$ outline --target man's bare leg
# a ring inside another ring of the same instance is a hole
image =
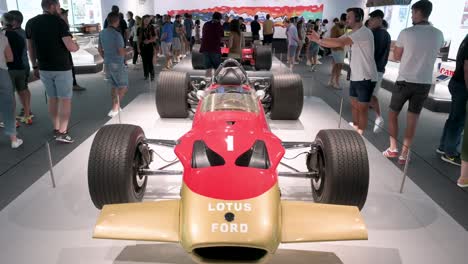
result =
[[[358,128],[358,133],[363,134],[367,127],[368,119],[368,113],[369,103],[358,102],[359,119]]]
[[[401,156],[406,157],[408,153],[408,149],[411,147],[414,137],[419,117],[419,114],[408,112],[407,117],[407,125],[405,131],[405,136],[402,149]]]
[[[26,89],[18,93],[20,100],[24,110],[24,115],[25,117],[29,117],[30,115],[30,94],[29,90]]]
[[[48,107],[49,115],[53,124],[55,130],[60,130],[60,125],[59,114],[59,99],[55,97],[48,97]]]
[[[359,118],[359,111],[357,98],[353,97],[351,98],[352,116],[353,126],[355,130],[358,130]]]
[[[340,82],[340,77],[343,65],[344,64],[338,63],[334,64],[336,65],[335,77],[335,81],[334,79],[336,85],[339,86]]]
[[[398,133],[398,118],[399,112],[395,112],[391,110],[390,109],[389,116],[389,123],[390,143],[390,149],[392,150],[396,150],[398,147],[397,143]]]
[[[381,112],[379,102],[376,96],[372,96],[371,101],[369,105],[373,108],[376,113],[377,116],[380,117],[381,117]]]
[[[62,133],[66,133],[68,130],[68,125],[70,117],[71,111],[71,98],[62,98],[58,100],[60,107],[60,109],[58,113],[59,125],[59,132]]]

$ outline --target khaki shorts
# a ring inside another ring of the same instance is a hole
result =
[[[174,51],[178,51],[181,50],[181,42],[180,38],[178,38],[174,37],[173,40],[172,44],[174,45],[172,47]]]

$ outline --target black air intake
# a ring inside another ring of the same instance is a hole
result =
[[[234,263],[257,262],[261,260],[266,256],[268,252],[262,249],[246,247],[222,246],[220,247],[206,247],[194,249],[193,253],[202,259],[203,262],[208,263],[214,263],[225,262]]]

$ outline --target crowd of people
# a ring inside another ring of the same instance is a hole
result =
[[[22,14],[16,10],[3,14],[2,21],[4,34],[0,34],[0,76],[0,110],[3,116],[4,133],[10,137],[12,148],[18,148],[23,142],[16,134],[17,123],[32,124],[31,94],[27,86],[31,67],[34,76],[41,79],[48,97],[48,108],[53,127],[53,134],[57,141],[71,144],[74,140],[68,132],[73,90],[83,90],[76,82],[71,53],[80,49],[70,33],[66,10],[62,9],[58,0],[42,0],[43,13],[28,21],[24,31],[22,27]],[[134,16],[129,10],[125,18],[117,6],[113,6],[104,23],[104,28],[100,34],[98,49],[104,60],[106,78],[112,88],[112,107],[108,114],[111,118],[121,111],[120,104],[128,89],[127,46],[133,47],[133,65],[141,57],[144,79],[154,80],[155,74],[154,64],[158,57],[165,57],[164,70],[169,70],[191,52],[194,45],[199,44],[207,69],[215,69],[221,64],[221,46],[227,46],[230,51],[229,56],[240,57],[245,43],[245,33],[248,29],[243,17],[231,17],[214,11],[211,20],[201,25],[200,20],[193,20],[191,14]],[[368,126],[369,108],[376,112],[374,132],[380,132],[384,123],[378,98],[378,94],[391,50],[391,37],[387,31],[388,25],[381,10],[370,12],[367,22],[362,8],[350,8],[330,24],[327,19],[306,20],[301,17],[284,18],[283,23],[286,31],[287,61],[291,69],[303,61],[313,72],[320,63],[319,52],[322,56],[331,55],[332,65],[328,86],[341,89],[340,77],[347,53],[349,61],[350,96],[352,105],[352,126],[362,135]],[[412,26],[401,32],[393,50],[393,59],[400,62],[399,75],[391,98],[388,125],[390,131],[389,146],[382,154],[388,158],[396,158],[400,164],[405,164],[412,144],[420,114],[432,84],[434,65],[439,50],[444,44],[443,34],[428,21],[433,8],[430,1],[422,0],[412,4]],[[457,68],[449,86],[453,98],[452,109],[448,119],[437,151],[443,160],[456,165],[462,165],[462,176],[459,181],[460,186],[468,186],[468,147],[468,139],[463,141],[463,156],[457,150],[465,122],[466,111],[468,71],[465,67],[467,38],[460,48],[457,60]],[[253,41],[258,41],[262,30],[263,45],[272,45],[276,27],[269,14],[260,23],[258,15],[249,23]],[[401,152],[398,147],[398,118],[405,102],[409,102],[406,128]],[[18,95],[22,108],[15,122],[16,104],[14,90]]]

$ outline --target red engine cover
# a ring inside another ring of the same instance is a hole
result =
[[[223,111],[202,113],[199,108],[196,112],[191,130],[180,138],[180,143],[176,146],[175,152],[183,165],[184,169],[183,181],[194,192],[207,197],[226,200],[240,200],[254,198],[266,192],[277,183],[277,167],[283,156],[285,151],[281,144],[281,140],[270,131],[261,103],[259,102],[260,113],[251,113],[239,111]],[[235,165],[235,160],[253,146],[256,140],[261,140],[265,142],[271,166],[267,169],[259,169],[247,167],[242,167]],[[193,169],[191,163],[194,142],[202,139],[209,148],[224,158],[226,165]],[[247,85],[244,89],[251,89]]]

